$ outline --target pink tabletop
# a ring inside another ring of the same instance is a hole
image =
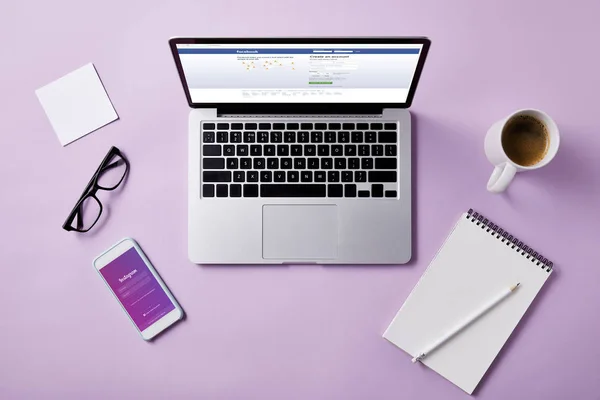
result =
[[[597,250],[600,243],[600,154],[598,25],[599,3],[594,1],[357,1],[103,1],[92,6],[81,0],[4,2],[0,18],[1,69],[0,146],[2,152],[0,218],[0,304],[0,398],[62,398],[347,399],[466,399],[465,393],[430,370],[410,363],[410,357],[380,337],[460,214],[471,206],[505,227],[555,262],[555,272],[474,395],[481,399],[598,399],[600,395],[600,273]],[[171,36],[379,35],[427,35],[433,42],[413,106],[414,136],[414,256],[409,265],[361,267],[284,266],[200,267],[187,260],[187,105],[166,43]],[[149,345],[141,340],[90,264],[95,256],[125,235],[137,239],[186,311],[188,319]],[[484,188],[491,170],[483,151],[483,137],[492,122],[523,106],[547,111],[561,127],[562,145],[554,162],[541,170],[519,176],[504,195],[492,195]],[[121,119],[62,149],[33,90],[89,62],[94,63]],[[103,226],[86,235],[64,232],[60,225],[110,145],[117,145],[131,160],[131,176],[121,193],[101,197],[111,210]]]

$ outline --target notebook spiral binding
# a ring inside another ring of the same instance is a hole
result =
[[[475,223],[487,232],[495,236],[508,246],[520,253],[537,266],[539,266],[547,272],[551,272],[554,263],[544,257],[533,249],[486,218],[482,215],[472,209],[470,209],[467,214],[467,219]]]

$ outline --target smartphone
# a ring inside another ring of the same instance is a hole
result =
[[[144,340],[150,340],[176,322],[184,317],[183,311],[136,242],[130,238],[125,238],[93,260],[93,265],[100,275]]]

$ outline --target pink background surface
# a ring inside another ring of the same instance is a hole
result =
[[[600,399],[599,242],[600,168],[598,23],[600,7],[596,1],[322,1],[96,1],[4,1],[0,18],[1,71],[0,144],[2,151],[0,211],[0,305],[0,398],[111,398],[310,399],[465,399],[469,396],[430,370],[410,363],[409,357],[380,337],[460,214],[473,206],[555,261],[556,272],[476,392],[479,399]],[[188,110],[166,41],[176,35],[214,36],[337,35],[428,35],[433,43],[413,105],[415,156],[414,260],[406,266],[334,267],[306,266],[266,267],[201,267],[190,264],[186,257],[187,125]],[[90,265],[93,258],[125,235],[137,239],[186,311],[188,319],[150,345],[142,341]],[[505,195],[488,194],[484,186],[492,169],[482,152],[486,128],[509,112],[522,107],[538,107],[553,116],[562,131],[562,146],[555,160],[542,170],[518,176]],[[121,119],[66,148],[60,146],[33,90],[90,61],[94,62]],[[111,209],[103,227],[83,236],[61,230],[64,218],[111,144],[123,149],[133,165],[124,191],[101,198]]]

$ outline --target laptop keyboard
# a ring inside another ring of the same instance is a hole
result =
[[[397,122],[202,122],[202,197],[230,197],[234,198],[251,197],[324,197],[341,198],[372,197],[376,198],[397,197],[398,162],[397,155]]]

